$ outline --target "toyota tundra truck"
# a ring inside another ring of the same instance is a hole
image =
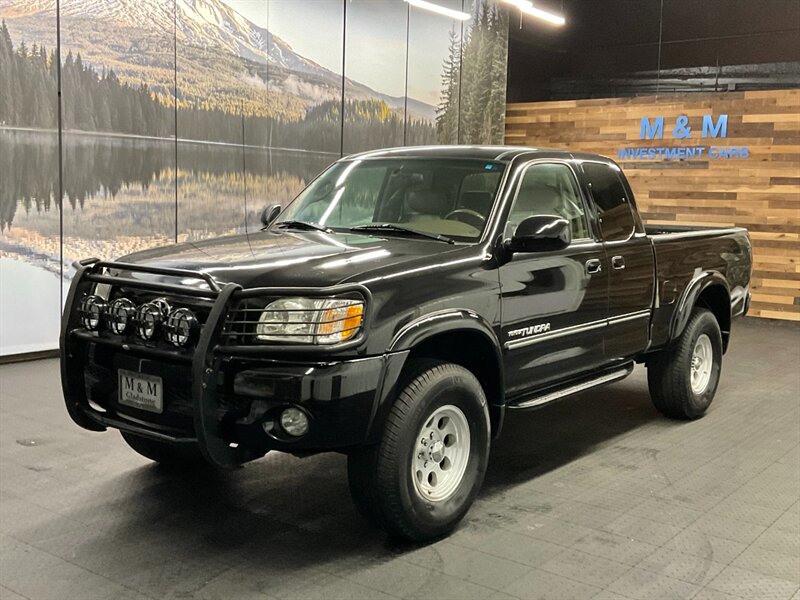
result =
[[[349,486],[358,511],[394,537],[419,541],[445,536],[457,526],[480,491],[492,442],[513,412],[535,409],[581,391],[624,379],[638,363],[646,366],[651,399],[668,418],[690,420],[704,416],[716,392],[734,318],[748,312],[752,246],[745,228],[645,227],[626,178],[615,162],[597,155],[534,148],[453,146],[387,149],[342,158],[317,177],[285,209],[276,204],[263,210],[261,230],[137,252],[112,263],[92,258],[78,262],[66,303],[60,339],[62,383],[67,410],[77,425],[96,432],[115,428],[134,451],[156,462],[183,468],[235,468],[275,450],[301,456],[331,451],[347,454]]]

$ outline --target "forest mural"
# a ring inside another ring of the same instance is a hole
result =
[[[72,261],[90,256],[112,258],[155,245],[240,232],[258,225],[258,214],[266,203],[288,203],[307,181],[344,153],[404,144],[501,143],[503,138],[508,15],[490,0],[438,0],[473,15],[466,23],[418,10],[399,0],[61,0],[58,9],[55,0],[0,0],[0,313],[0,355],[55,348],[61,299],[69,282]],[[47,316],[38,320],[41,333],[32,336],[28,326],[33,308]],[[57,9],[60,17],[60,48],[56,47]]]

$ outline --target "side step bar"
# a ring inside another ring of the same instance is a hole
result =
[[[630,363],[624,367],[572,385],[532,397],[533,398],[506,405],[510,409],[527,409],[541,406],[562,398],[602,385],[623,379],[633,371],[634,363]]]

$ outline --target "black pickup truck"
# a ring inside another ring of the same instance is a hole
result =
[[[638,362],[647,365],[650,394],[657,408],[669,418],[701,418],[715,395],[734,317],[747,313],[752,256],[747,230],[643,226],[628,182],[615,162],[599,156],[544,149],[454,146],[381,150],[340,159],[314,180],[287,208],[265,208],[262,231],[148,250],[115,261],[81,260],[69,292],[61,332],[62,380],[67,409],[75,423],[89,430],[117,429],[136,452],[164,464],[234,468],[274,450],[304,455],[331,450],[347,453],[350,489],[359,512],[397,537],[421,541],[449,533],[466,513],[481,487],[492,438],[498,435],[508,411],[533,409],[582,390],[625,378]]]

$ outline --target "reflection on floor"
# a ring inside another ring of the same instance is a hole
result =
[[[483,494],[458,531],[451,538],[424,547],[398,546],[364,524],[348,500],[344,458],[338,454],[301,459],[275,454],[233,473],[170,475],[130,452],[116,433],[95,434],[80,430],[69,421],[61,403],[56,360],[0,367],[0,598],[409,598],[707,598],[798,598],[800,578],[800,327],[749,320],[736,326],[717,398],[706,418],[689,424],[662,419],[649,403],[644,369],[619,384],[580,395],[536,412],[511,415],[503,438],[495,444]]]

